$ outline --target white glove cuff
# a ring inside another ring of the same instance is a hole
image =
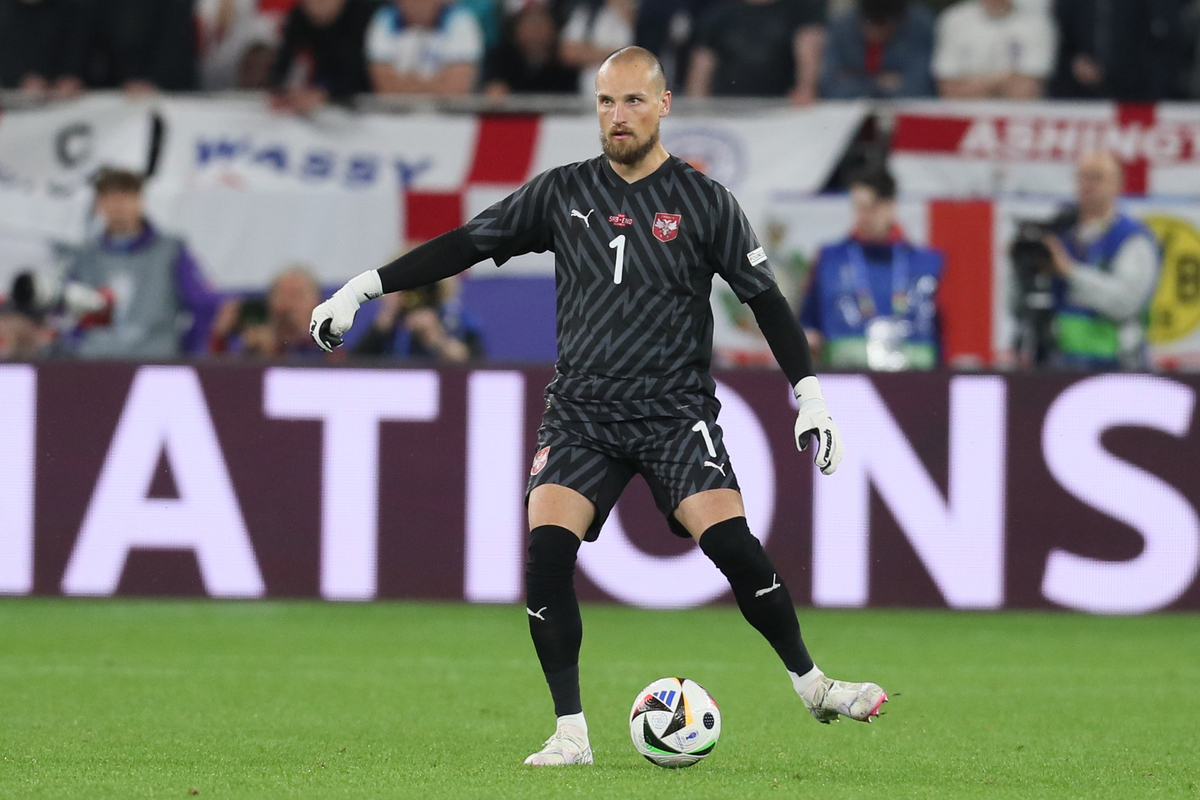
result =
[[[807,404],[814,401],[819,401],[824,406],[824,398],[818,380],[816,376],[808,376],[803,378],[793,386],[794,394],[801,409]]]
[[[382,284],[377,270],[368,270],[351,279],[346,285],[351,291],[357,304],[361,305],[365,301],[379,297],[383,294]]]

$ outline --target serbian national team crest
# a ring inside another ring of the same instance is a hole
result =
[[[676,238],[680,224],[681,216],[677,214],[660,213],[656,213],[653,223],[653,235],[662,242],[668,242]]]
[[[538,475],[547,464],[550,446],[546,446],[538,451],[534,458],[530,475]]]

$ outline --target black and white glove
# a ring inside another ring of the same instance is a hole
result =
[[[334,347],[342,346],[343,341],[342,336],[352,325],[357,312],[364,301],[382,296],[383,290],[377,270],[370,270],[355,277],[342,287],[331,297],[314,308],[310,323],[310,334],[319,347],[326,352],[331,352]]]
[[[816,441],[814,462],[826,476],[835,471],[843,456],[843,447],[838,428],[829,415],[817,378],[811,375],[800,380],[793,388],[799,407],[799,411],[794,430],[798,449],[803,451],[815,435]]]

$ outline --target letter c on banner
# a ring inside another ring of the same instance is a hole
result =
[[[727,580],[697,547],[679,556],[657,556],[646,553],[631,543],[620,522],[618,510],[614,507],[596,543],[585,543],[580,551],[579,563],[591,581],[615,599],[634,605],[653,608],[680,608],[697,606],[715,600],[728,590]],[[775,477],[773,457],[764,430],[750,406],[732,389],[718,381],[716,393],[723,406],[719,421],[731,462],[737,471],[750,527],[759,540],[766,543],[774,517]]]

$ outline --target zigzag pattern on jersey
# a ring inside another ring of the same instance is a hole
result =
[[[468,223],[467,230],[479,250],[499,263],[518,253],[551,249],[556,255],[558,364],[556,376],[548,390],[579,418],[626,419],[641,415],[680,416],[688,406],[712,396],[714,386],[710,374],[713,320],[709,301],[713,273],[721,274],[744,302],[775,283],[768,264],[751,265],[744,255],[760,245],[729,191],[680,160],[672,158],[653,175],[632,185],[623,184],[602,157],[546,171]],[[678,236],[665,243],[653,236],[653,220],[658,213],[680,215]],[[607,220],[620,213],[634,223],[617,227]],[[622,259],[622,282],[615,281],[617,259]]]
[[[705,420],[719,462],[725,467],[723,471],[703,466],[710,456],[705,441],[693,428],[696,418],[646,418],[623,421],[574,421],[564,424],[553,408],[538,432],[537,448],[549,448],[546,468],[528,478],[527,492],[544,483],[568,486],[594,502],[596,515],[589,536],[593,539],[636,469],[645,476],[660,511],[668,515],[685,498],[701,491],[739,487],[723,441],[723,434],[714,416],[698,411],[697,416]]]

